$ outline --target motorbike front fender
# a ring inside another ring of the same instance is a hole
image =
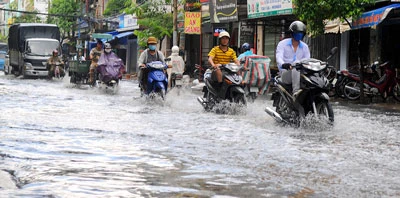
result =
[[[317,98],[319,98],[325,100],[329,100],[329,96],[324,92],[321,92],[318,96],[317,94]]]
[[[160,81],[158,81],[157,83],[156,81],[155,87],[161,89],[162,90],[166,90],[164,82]]]
[[[234,86],[232,87],[231,88],[231,93],[237,92],[238,93],[245,94],[245,92],[243,88],[239,86]]]

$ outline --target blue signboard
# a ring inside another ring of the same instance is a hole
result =
[[[393,4],[377,9],[363,13],[360,17],[352,22],[352,29],[356,29],[370,27],[376,25],[377,25],[384,20],[389,12],[393,9],[395,9],[400,8],[400,4]]]

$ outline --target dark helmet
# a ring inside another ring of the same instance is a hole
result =
[[[306,26],[303,22],[299,21],[295,21],[291,23],[289,27],[289,31],[292,33],[302,32],[304,35],[306,32]]]
[[[53,56],[57,56],[58,54],[58,50],[53,50],[52,54]]]
[[[250,49],[250,44],[248,43],[244,43],[242,46],[242,50],[245,51],[251,50]]]

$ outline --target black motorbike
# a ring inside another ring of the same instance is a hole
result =
[[[323,74],[324,70],[328,64],[320,60],[311,58],[303,60],[292,65],[293,69],[297,69],[301,73],[300,87],[303,91],[298,95],[296,101],[292,94],[292,85],[283,83],[280,75],[274,78],[275,91],[272,95],[273,107],[276,107],[276,112],[269,107],[266,107],[265,111],[277,121],[283,123],[299,126],[302,120],[309,114],[313,114],[318,117],[326,118],[329,124],[333,124],[334,120],[334,115],[332,107],[329,101],[330,82]],[[337,48],[333,48],[330,53],[330,56],[326,59],[328,60],[337,52]]]
[[[208,69],[205,74],[205,86],[203,87],[204,97],[198,97],[197,99],[207,112],[212,110],[216,104],[220,103],[225,100],[230,101],[228,102],[235,103],[241,105],[247,105],[247,102],[245,92],[243,88],[242,81],[242,77],[239,73],[239,71],[243,70],[243,67],[230,62],[229,64],[219,66],[222,72],[223,78],[222,86],[218,87],[217,82],[213,82],[211,79],[211,70]]]

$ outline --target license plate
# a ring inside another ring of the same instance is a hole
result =
[[[337,78],[335,78],[332,82],[333,85],[335,85],[337,81]]]
[[[250,87],[250,92],[258,92],[259,91],[258,87]]]
[[[176,85],[182,85],[183,84],[182,80],[177,80],[175,81]]]

